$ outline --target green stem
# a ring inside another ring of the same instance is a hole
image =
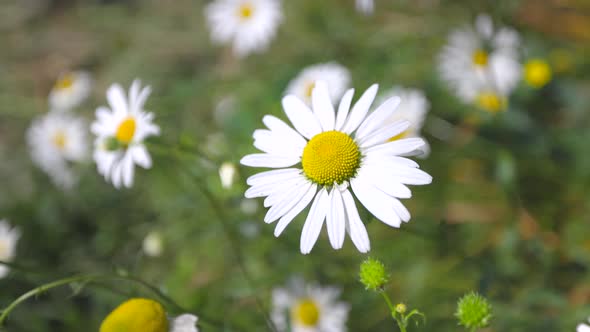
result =
[[[403,317],[398,317],[397,313],[389,297],[384,291],[380,291],[381,296],[382,295],[386,302],[390,310],[392,316],[395,320],[401,332],[407,332],[406,327],[405,321],[404,321]]]

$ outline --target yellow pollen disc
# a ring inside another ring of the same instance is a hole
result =
[[[246,2],[246,3],[241,4],[238,11],[238,16],[241,18],[239,19],[245,20],[251,18],[253,14],[253,7],[250,3]]]
[[[304,173],[309,179],[318,184],[325,186],[333,185],[335,182],[339,184],[353,177],[360,165],[360,151],[358,147],[351,137],[344,133],[337,131],[327,131],[316,135],[308,142],[303,151],[302,160],[302,165]]]
[[[477,105],[483,109],[490,112],[494,113],[505,110],[507,102],[504,97],[492,92],[483,92],[478,95],[476,101]]]
[[[138,298],[131,299],[123,303],[110,313],[102,322],[99,332],[169,332],[169,323],[163,307],[157,302],[147,299]]]
[[[129,117],[122,121],[119,125],[117,129],[115,137],[121,143],[125,145],[129,144],[133,138],[136,128],[136,122],[133,117]]]
[[[62,75],[55,84],[55,88],[58,90],[65,90],[71,88],[73,85],[75,80],[75,76],[73,74],[69,73],[68,74]]]
[[[64,132],[63,131],[59,131],[55,133],[52,139],[53,143],[59,150],[63,150],[65,147],[67,143],[67,138]]]
[[[406,130],[401,133],[393,137],[392,137],[388,140],[389,142],[405,138],[410,134],[409,130]]]
[[[304,94],[307,98],[311,98],[313,90],[315,86],[315,82],[308,82],[310,83],[306,83],[305,87]]]
[[[476,49],[478,50],[475,50],[472,56],[472,60],[475,65],[480,66],[486,66],[488,62],[488,54],[484,51],[480,49]]]
[[[524,77],[526,82],[532,87],[539,88],[547,84],[551,80],[552,76],[551,68],[546,61],[539,59],[533,59],[528,61],[525,65],[524,70]]]
[[[297,305],[292,308],[292,319],[302,325],[307,326],[316,326],[319,320],[320,314],[318,307],[313,300],[309,299],[305,299],[300,301]]]

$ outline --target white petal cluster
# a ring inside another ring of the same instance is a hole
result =
[[[0,220],[0,261],[8,262],[12,261],[16,253],[16,245],[20,237],[20,231],[16,228],[12,228],[9,223],[5,220]],[[4,277],[9,273],[10,269],[6,265],[0,264],[0,278]]]
[[[171,332],[198,332],[196,325],[198,318],[197,316],[190,314],[183,314],[172,319],[171,324],[169,330]]]
[[[49,105],[49,109],[53,111],[68,111],[80,105],[90,94],[93,83],[91,75],[87,72],[84,71],[64,72],[58,79],[50,92],[48,97]]]

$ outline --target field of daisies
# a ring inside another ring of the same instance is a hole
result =
[[[561,331],[590,332],[590,4],[584,0],[93,0],[25,0],[0,2],[0,331],[13,332],[250,332],[477,331],[484,332]]]

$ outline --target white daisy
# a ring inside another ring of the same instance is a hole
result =
[[[0,261],[9,262],[14,258],[16,251],[16,245],[20,236],[20,231],[16,228],[12,228],[6,220],[0,220]],[[4,277],[8,274],[10,269],[6,265],[0,264],[0,278]]]
[[[397,97],[389,99],[367,116],[378,89],[377,85],[371,86],[350,110],[354,90],[350,89],[344,95],[336,113],[325,82],[318,81],[312,93],[312,111],[303,101],[292,95],[284,97],[282,101],[284,111],[296,130],[272,115],[267,115],[262,119],[268,129],[255,130],[254,135],[254,146],[265,153],[247,155],[240,160],[245,166],[276,168],[250,177],[246,181],[251,187],[245,193],[246,198],[265,197],[264,205],[270,208],[264,219],[267,224],[279,220],[275,230],[275,236],[279,236],[288,224],[311,202],[311,208],[302,230],[300,249],[303,254],[309,253],[317,240],[325,219],[330,243],[335,250],[341,248],[347,231],[359,252],[369,252],[370,244],[366,229],[360,218],[352,193],[376,218],[393,227],[400,227],[400,223],[410,221],[410,213],[398,199],[412,197],[407,184],[419,185],[431,183],[432,177],[418,169],[418,163],[399,156],[416,150],[425,144],[421,138],[406,138],[388,142],[390,138],[400,134],[409,128],[410,123],[404,119],[383,127],[383,121],[392,115],[400,101]]]
[[[590,325],[589,325],[582,323],[577,326],[576,332],[590,332]],[[590,319],[589,320],[590,322]]]
[[[350,86],[351,80],[351,75],[348,69],[338,63],[330,62],[310,66],[302,70],[288,85],[285,92],[286,95],[294,95],[311,106],[311,95],[316,82],[319,81],[325,81],[330,88],[330,98],[332,103],[336,103]]]
[[[396,87],[382,94],[378,101],[379,104],[390,98],[397,96],[401,99],[401,101],[393,115],[384,121],[385,125],[392,123],[399,120],[406,120],[410,122],[408,129],[395,137],[392,137],[391,140],[413,137],[421,137],[420,132],[427,114],[429,110],[430,104],[423,92],[419,90],[399,87]],[[419,156],[427,156],[430,150],[428,143],[425,141],[425,145],[415,152]]]
[[[242,57],[254,52],[259,52],[266,49],[275,35],[278,27],[283,19],[281,5],[279,0],[217,0],[206,7],[206,18],[211,31],[211,37],[214,42],[222,44],[232,43],[234,52],[237,56]]]
[[[355,2],[356,10],[361,13],[365,15],[372,15],[374,12],[374,0],[355,0]]]
[[[97,136],[95,143],[94,159],[97,165],[98,172],[104,176],[107,181],[111,181],[115,187],[119,188],[123,185],[128,188],[133,185],[134,171],[135,164],[147,169],[151,168],[152,162],[150,155],[143,142],[148,136],[159,135],[161,129],[153,123],[154,113],[147,112],[142,108],[151,91],[149,86],[142,88],[139,80],[135,80],[131,86],[128,99],[123,89],[119,84],[112,84],[107,91],[107,98],[110,108],[102,106],[96,109],[96,120],[91,127],[91,131]]]
[[[222,186],[225,189],[230,189],[233,184],[237,175],[237,171],[235,165],[232,163],[228,162],[224,162],[220,167],[218,172],[219,174]]]
[[[48,174],[56,185],[64,189],[68,189],[74,186],[77,181],[77,176],[71,168],[71,163],[76,162],[80,162],[86,159],[88,146],[87,142],[86,123],[82,119],[67,113],[61,113],[53,111],[46,114],[34,120],[27,132],[27,139],[30,149],[32,159],[42,170]]]
[[[198,332],[196,325],[198,318],[197,316],[190,314],[183,314],[172,319],[171,325],[169,331],[172,332]]]
[[[50,92],[48,97],[50,110],[61,111],[67,111],[81,104],[90,94],[92,86],[92,79],[89,73],[82,71],[64,72],[58,79]]]
[[[160,257],[163,252],[164,246],[162,237],[160,233],[156,231],[150,231],[146,236],[143,241],[142,246],[143,251],[147,256],[152,257]]]
[[[475,28],[466,27],[452,31],[447,45],[443,50],[439,58],[439,70],[443,79],[448,82],[462,100],[469,103],[475,103],[490,111],[498,111],[502,109],[489,109],[485,106],[504,106],[502,102],[517,85],[521,74],[521,65],[519,61],[519,37],[516,31],[503,27],[495,31],[490,17],[486,15],[478,15],[475,24]],[[493,104],[480,99],[490,99],[489,95],[494,95],[500,102]]]
[[[304,284],[303,280],[299,279],[292,279],[288,288],[278,288],[273,290],[272,298],[273,306],[271,317],[279,332],[285,331],[300,332],[342,332],[346,331],[346,322],[348,317],[349,305],[338,301],[340,294],[340,290],[334,287],[320,287],[314,284]]]

